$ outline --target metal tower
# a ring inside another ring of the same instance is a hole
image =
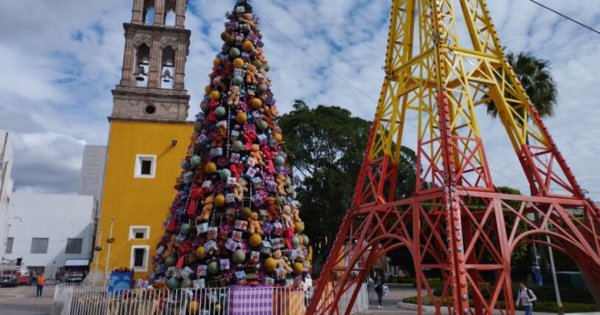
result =
[[[600,238],[596,230],[600,226],[599,209],[587,199],[506,59],[484,0],[394,0],[391,11],[391,24],[384,70],[386,75],[353,199],[324,268],[308,314],[349,314],[350,309],[338,309],[340,296],[363,281],[376,260],[395,248],[406,247],[413,256],[419,305],[424,301],[423,290],[436,308],[437,313],[460,314],[492,314],[493,308],[514,315],[514,302],[510,275],[511,253],[524,242],[542,244],[567,254],[574,259],[584,274],[595,297],[600,283]],[[495,190],[476,116],[488,101],[493,102],[530,186],[531,197],[503,194]],[[399,200],[394,197],[401,144],[415,148],[418,160],[416,191],[410,198]],[[435,297],[423,269],[440,272],[444,280],[442,295]],[[469,37],[460,41],[459,34]],[[352,297],[352,304],[357,295],[356,289]]]

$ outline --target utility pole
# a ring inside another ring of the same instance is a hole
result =
[[[114,242],[113,235],[113,229],[114,225],[115,217],[111,217],[110,226],[109,238],[107,240],[108,245],[107,246],[107,252],[105,270],[105,283],[108,283],[108,277],[109,273],[108,273],[110,257],[111,248],[111,244]]]

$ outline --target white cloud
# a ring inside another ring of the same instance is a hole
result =
[[[124,42],[122,23],[131,19],[131,1],[103,1],[99,0],[13,1],[3,1],[0,13],[0,70],[0,128],[12,129],[20,138],[15,150],[21,165],[13,172],[19,189],[74,191],[78,175],[70,173],[78,166],[83,143],[105,144],[108,133],[106,118],[111,112],[112,102],[110,91],[119,81]],[[263,21],[261,27],[265,44],[265,54],[272,67],[270,75],[281,112],[289,111],[294,99],[301,98],[311,105],[324,104],[339,105],[366,119],[372,120],[381,87],[391,1],[353,0],[303,1],[262,0],[254,2],[256,11]],[[560,94],[556,116],[546,121],[552,134],[584,188],[590,190],[594,199],[600,199],[600,190],[593,185],[600,180],[600,169],[590,163],[600,152],[597,122],[600,112],[596,102],[600,97],[595,81],[595,69],[600,69],[600,41],[598,36],[527,1],[526,0],[487,1],[503,44],[511,51],[530,51],[550,61]],[[191,0],[185,26],[193,31],[186,73],[186,86],[192,97],[190,117],[195,115],[212,67],[212,60],[221,47],[220,34],[223,30],[224,13],[232,8],[231,1]],[[526,191],[523,177],[499,122],[482,118],[487,151],[496,184],[516,186]],[[596,0],[561,1],[547,0],[545,4],[599,28],[600,20]],[[66,169],[67,179],[49,176],[35,180],[35,172],[58,173]],[[35,148],[37,142],[50,145]]]

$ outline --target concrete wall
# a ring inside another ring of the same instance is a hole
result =
[[[64,266],[66,259],[91,259],[94,227],[95,204],[93,196],[62,195],[14,192],[9,209],[9,217],[13,218],[8,235],[14,238],[12,254],[5,254],[6,258],[14,260],[19,257],[23,257],[23,264],[27,267],[44,267],[48,279],[54,278],[57,268]],[[49,238],[47,254],[31,254],[32,238]],[[68,238],[83,238],[82,250],[80,254],[65,254],[66,246]]]
[[[102,145],[86,145],[84,148],[82,166],[80,177],[80,182],[78,194],[81,195],[89,195],[94,196],[97,200],[101,200],[102,192],[102,186],[104,175],[104,169],[106,158],[106,153],[107,147]]]
[[[1,162],[0,171],[0,257],[3,257],[6,249],[7,241],[7,234],[9,229],[9,225],[11,220],[8,214],[8,207],[10,203],[13,189],[13,181],[11,175],[13,156],[13,149],[11,139],[11,135],[8,131],[0,130],[0,158]]]

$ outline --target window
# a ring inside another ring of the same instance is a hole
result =
[[[148,226],[131,226],[130,228],[129,239],[148,239],[149,237],[149,233],[150,227]]]
[[[7,238],[6,248],[5,253],[7,254],[11,254],[13,249],[14,238],[12,237],[8,237],[10,238]]]
[[[139,178],[154,178],[156,170],[156,155],[142,155],[138,154],[136,156],[134,177]]]
[[[46,254],[48,250],[48,248],[49,238],[32,238],[32,242],[30,254]]]
[[[166,11],[165,18],[165,25],[168,26],[175,26],[176,24],[176,13],[175,15],[176,7],[176,0],[167,0],[165,6],[165,13]]]
[[[155,12],[154,5],[154,1],[152,0],[146,0],[144,1],[144,5],[143,18],[144,24],[153,24],[154,22],[154,16]]]
[[[131,268],[135,271],[143,271],[141,272],[147,271],[149,246],[132,246],[131,259]]]
[[[81,238],[70,238],[72,239],[67,239],[67,243],[65,253],[68,254],[81,254],[82,250],[83,239]]]

